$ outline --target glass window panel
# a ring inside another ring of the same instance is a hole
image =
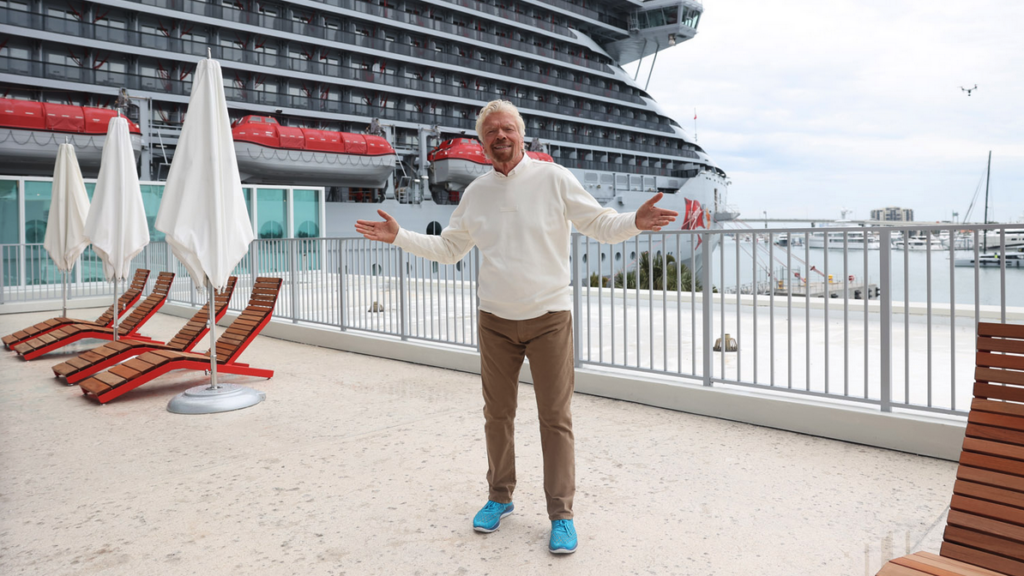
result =
[[[25,243],[43,243],[45,235],[51,198],[51,192],[52,186],[51,182],[25,181]]]
[[[20,220],[18,210],[18,184],[16,180],[0,180],[0,244],[17,244],[19,241],[19,226]]]
[[[43,244],[45,237],[52,194],[52,182],[26,181],[24,185],[25,189],[25,240],[27,244]],[[25,283],[31,285],[43,284],[55,281],[61,276],[46,251],[40,248],[27,249],[25,256]]]
[[[164,185],[148,185],[144,184],[140,186],[151,242],[163,242],[166,235],[155,228],[155,220],[158,214],[164,188]]]
[[[293,193],[293,207],[295,238],[315,238],[320,236],[320,215],[319,192],[315,190],[305,190],[295,189]]]
[[[286,193],[285,189],[257,188],[257,197],[258,218],[257,227],[257,237],[261,239],[277,239],[285,237],[286,229]]]
[[[20,224],[18,201],[18,183],[14,180],[0,180],[0,244],[9,244],[14,245],[18,244],[19,222]],[[6,246],[0,249],[4,274],[3,280],[4,286],[19,285],[18,256],[18,246]]]

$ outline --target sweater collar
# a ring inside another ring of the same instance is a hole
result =
[[[511,179],[519,173],[524,172],[529,169],[529,165],[534,161],[524,151],[523,156],[519,163],[511,170],[509,172],[507,176],[495,170],[492,170],[499,179]]]

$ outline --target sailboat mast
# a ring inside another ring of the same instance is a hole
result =
[[[988,225],[987,213],[988,215],[988,206],[989,184],[991,164],[991,151],[989,152],[986,179],[985,207],[984,220],[984,224]],[[987,229],[983,233],[983,252],[987,251]]]

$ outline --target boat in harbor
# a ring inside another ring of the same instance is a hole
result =
[[[466,0],[461,2],[332,0],[308,2],[211,3],[188,0],[148,0],[144,3],[83,2],[66,9],[16,1],[0,7],[6,37],[0,72],[8,98],[38,105],[56,103],[82,108],[111,108],[124,90],[132,97],[127,114],[138,123],[141,180],[161,180],[174,156],[197,61],[209,54],[221,63],[228,109],[235,124],[240,170],[248,183],[325,187],[325,219],[318,233],[325,236],[351,236],[355,219],[375,218],[378,208],[390,212],[405,228],[436,233],[447,221],[471,171],[439,151],[446,141],[472,141],[476,112],[488,101],[501,98],[513,102],[523,114],[530,149],[569,169],[598,202],[622,212],[634,210],[659,191],[667,194],[661,205],[687,215],[675,224],[687,229],[714,228],[737,215],[723,203],[730,179],[696,140],[649,95],[640,67],[650,80],[661,51],[675,51],[695,37],[704,7],[690,0],[638,3],[616,0],[599,3],[565,0],[515,2]],[[3,171],[11,175],[47,175],[55,156],[38,149],[36,162],[10,162]],[[377,154],[350,150],[348,139],[376,146]],[[624,72],[626,64],[637,64],[637,75]],[[690,245],[678,249],[689,258]]]
[[[987,267],[1024,268],[1024,247],[1020,247],[1012,251],[1007,251],[1003,253],[996,252],[992,253],[980,254],[977,258],[977,267]],[[954,260],[954,266],[959,267],[974,267],[976,264],[974,256],[964,258],[959,258]]]
[[[828,229],[820,232],[811,233],[808,242],[809,248],[843,249],[845,245],[847,249],[860,250],[878,250],[881,245],[877,234],[868,231],[863,227],[851,221],[838,220],[831,223],[824,223],[820,226]]]

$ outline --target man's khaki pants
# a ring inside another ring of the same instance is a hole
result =
[[[571,401],[574,389],[574,371],[572,337],[572,319],[569,311],[551,312],[537,318],[519,321],[508,320],[480,311],[479,336],[481,356],[486,440],[489,466],[487,477],[490,489],[489,499],[501,503],[510,503],[516,483],[514,443],[514,420],[517,408],[518,378],[524,357],[530,360],[538,409],[544,466],[544,486],[550,520],[573,518],[572,507],[575,490],[574,438],[572,430]]]

